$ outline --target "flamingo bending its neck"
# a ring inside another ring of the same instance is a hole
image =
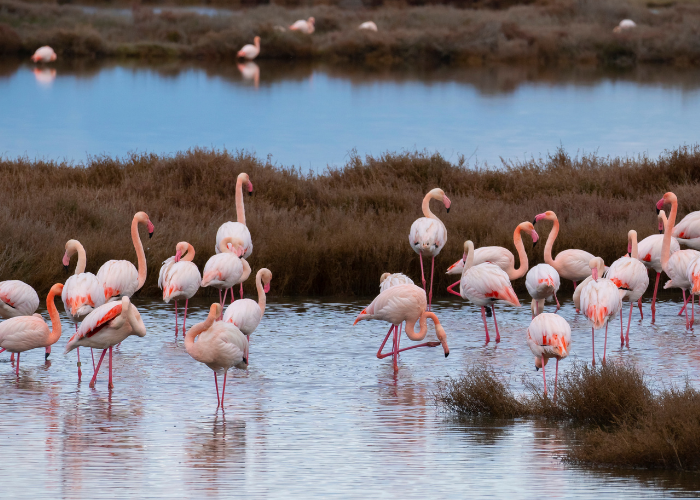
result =
[[[54,50],[49,46],[43,46],[38,48],[32,56],[31,60],[36,63],[42,62],[43,63],[53,62],[58,58]]]
[[[556,362],[554,400],[556,401],[556,395],[558,372],[558,364],[560,360],[565,358],[569,355],[571,340],[571,330],[567,321],[559,315],[552,313],[542,313],[533,318],[527,330],[527,343],[531,351],[535,357],[535,366],[536,370],[542,369],[543,373],[544,389],[544,394],[547,394],[545,367],[550,358],[555,358]]]
[[[236,284],[241,283],[250,275],[250,267],[246,260],[240,257],[244,250],[244,243],[240,238],[226,237],[221,240],[219,247],[221,252],[212,256],[206,263],[202,275],[203,275],[201,286],[206,287],[210,286],[219,289],[220,304],[223,308],[229,288],[233,296],[233,291],[232,287]],[[225,290],[222,300],[221,294],[221,290]]]
[[[391,325],[386,337],[378,352],[378,358],[382,359],[392,354],[394,369],[398,371],[398,360],[399,356],[398,352],[400,345],[400,340],[402,329],[402,325],[395,326]],[[380,278],[380,293],[394,286],[406,284],[414,284],[414,282],[407,276],[401,273],[387,273],[382,274]],[[393,339],[393,349],[391,353],[387,354],[380,354],[389,337],[392,333],[394,334]]]
[[[250,61],[254,60],[258,56],[260,52],[260,37],[255,35],[254,40],[254,44],[246,44],[238,51],[237,56],[239,58],[243,58]]]
[[[167,303],[173,300],[175,307],[175,332],[177,337],[178,327],[177,300],[185,299],[185,306],[183,322],[183,337],[186,331],[186,321],[188,305],[188,300],[194,296],[198,290],[202,282],[202,278],[198,268],[193,262],[195,254],[195,250],[193,246],[187,242],[182,241],[176,245],[176,255],[164,261],[159,273],[158,287],[163,291],[163,300]]]

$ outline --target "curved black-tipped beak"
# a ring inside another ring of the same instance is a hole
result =
[[[253,194],[253,192],[251,191],[249,191],[249,196],[252,196]]]
[[[154,233],[155,232],[149,232],[149,239],[151,239]]]
[[[659,230],[659,234],[663,234],[665,232],[663,230]]]
[[[45,360],[49,360],[48,359],[50,355],[50,353],[45,353]]]
[[[447,358],[449,356],[449,352],[446,352],[445,354],[445,358]]]
[[[540,368],[536,366],[535,369],[536,367],[536,371],[539,371]]]
[[[539,240],[539,238],[537,241],[533,242],[533,248],[536,246]]]
[[[448,213],[450,212],[450,208],[448,206],[446,209],[447,214]]]
[[[67,265],[62,266],[64,267],[64,271],[67,272],[69,272],[69,266]]]
[[[657,217],[660,212],[660,210],[657,206],[656,211]]]
[[[537,218],[533,219],[533,224],[534,226],[537,222],[537,219],[535,219]]]
[[[246,357],[244,357],[243,360],[245,364],[248,364],[248,358]]]

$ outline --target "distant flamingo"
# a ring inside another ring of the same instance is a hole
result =
[[[629,348],[629,333],[632,314],[634,303],[641,299],[649,284],[648,272],[642,262],[638,260],[637,232],[631,229],[628,233],[628,252],[629,256],[621,257],[611,264],[605,275],[610,280],[617,285],[618,289],[625,291],[622,300],[630,300],[630,310],[626,335],[623,339],[623,331],[622,310],[620,310],[621,330],[621,343],[626,343]],[[639,302],[640,309],[641,311],[641,302]]]
[[[418,219],[412,224],[409,235],[409,242],[414,251],[419,254],[420,260],[422,284],[427,293],[425,275],[423,265],[423,256],[432,257],[431,280],[430,291],[428,297],[428,311],[431,307],[434,267],[434,259],[440,252],[444,246],[447,240],[447,232],[443,223],[431,212],[429,203],[432,198],[443,202],[449,214],[451,202],[442,189],[436,188],[426,194],[422,203],[422,209],[424,217]]]
[[[400,339],[402,331],[402,325],[395,326],[391,325],[384,342],[381,347],[378,353],[379,360],[392,354],[394,366],[398,370],[398,352],[400,345]],[[380,279],[380,293],[392,287],[405,284],[414,284],[414,282],[407,276],[401,273],[383,273]],[[394,333],[393,342],[393,349],[391,353],[384,355],[380,354],[388,338],[393,333]]]
[[[625,19],[621,21],[620,22],[613,30],[614,33],[618,33],[635,28],[637,26],[635,22],[629,19]]]
[[[442,345],[446,357],[450,354],[446,338],[446,334],[437,316],[432,312],[426,311],[427,303],[425,291],[416,285],[404,284],[391,287],[379,294],[370,305],[359,314],[353,324],[357,324],[360,320],[370,320],[375,319],[388,322],[396,327],[406,321],[406,334],[411,341],[422,341],[427,336],[427,317],[433,321],[439,342],[427,342],[396,350],[382,356],[381,352],[389,336],[386,336],[377,353],[377,357],[381,359],[390,355],[394,358],[394,371],[398,370],[396,356],[399,352],[424,346],[435,347]],[[415,326],[416,321],[420,322],[420,330],[416,333]]]
[[[221,253],[213,255],[205,264],[201,286],[206,287],[210,286],[219,289],[220,301],[221,308],[225,305],[226,295],[230,287],[233,295],[232,287],[236,284],[241,283],[245,273],[250,274],[250,267],[246,261],[238,256],[244,251],[244,242],[238,238],[226,237],[221,240],[219,246]],[[221,290],[225,290],[223,297],[221,295]]]
[[[647,269],[653,269],[656,273],[655,285],[654,290],[651,307],[652,315],[652,323],[655,323],[656,300],[660,276],[660,274],[663,270],[661,264],[661,253],[663,242],[663,238],[664,228],[667,222],[665,212],[661,209],[658,214],[659,224],[659,234],[652,235],[645,238],[638,243],[638,259],[644,264]],[[670,255],[681,249],[677,239],[672,237],[670,245]]]
[[[30,316],[37,310],[40,301],[37,293],[30,285],[18,280],[9,280],[0,282],[0,317],[7,319],[22,316]]]
[[[45,360],[49,357],[51,351],[50,346],[56,343],[61,335],[61,324],[59,314],[54,302],[55,295],[60,295],[63,288],[63,284],[55,284],[51,288],[46,300],[51,323],[51,330],[40,314],[29,316],[17,316],[0,323],[0,352],[8,351],[13,354],[17,353],[16,375],[19,375],[20,353],[37,348],[45,348]]]
[[[256,89],[259,87],[260,77],[260,70],[259,66],[255,63],[250,61],[243,64],[237,62],[237,67],[243,79],[248,81],[252,81],[254,86]]]
[[[254,45],[248,44],[245,45],[238,51],[237,56],[239,58],[243,58],[250,61],[254,60],[258,56],[260,52],[260,36],[254,36]]]
[[[496,265],[489,263],[474,265],[474,247],[472,241],[466,241],[464,245],[466,260],[460,284],[460,291],[461,297],[481,307],[481,312],[486,335],[486,343],[490,342],[486,319],[486,306],[490,305],[493,315],[496,332],[496,343],[500,342],[500,335],[497,324],[494,305],[496,301],[503,301],[519,307],[520,303],[512,287],[506,272]]]
[[[119,301],[109,302],[93,310],[83,321],[78,330],[71,338],[64,349],[66,354],[75,349],[83,346],[103,350],[103,351],[88,387],[94,387],[99,369],[108,349],[109,351],[109,376],[108,389],[114,388],[112,377],[112,347],[120,343],[132,334],[143,338],[146,334],[146,329],[138,310],[130,301],[129,297],[125,296]]]
[[[380,293],[394,286],[405,284],[414,284],[414,282],[407,276],[401,273],[384,273],[380,278]]]
[[[138,269],[128,260],[110,260],[103,264],[98,271],[97,278],[102,284],[106,301],[117,300],[122,297],[130,297],[144,285],[147,273],[147,265],[145,255],[138,231],[139,224],[147,225],[149,238],[153,236],[154,228],[146,212],[139,212],[134,215],[131,226],[131,236],[137,255]]]
[[[538,242],[539,237],[534,228],[533,224],[528,221],[520,223],[516,228],[513,235],[514,245],[518,254],[520,264],[519,268],[515,269],[515,258],[512,252],[504,247],[496,246],[492,246],[476,248],[474,252],[474,266],[486,262],[496,265],[505,271],[511,281],[523,277],[528,270],[529,264],[527,254],[524,247],[521,235],[521,231],[525,231],[530,234],[533,241],[533,245]],[[464,257],[448,268],[447,274],[458,274],[461,276],[466,258]],[[448,287],[448,291],[453,294],[458,296],[461,295],[452,289],[461,282],[459,280]]]
[[[46,63],[55,61],[57,58],[57,56],[53,49],[49,46],[42,46],[36,50],[31,59],[35,63],[41,62]]]
[[[86,263],[86,252],[78,240],[69,240],[65,245],[65,252],[62,262],[67,271],[71,258],[77,251],[78,259],[74,274],[68,278],[63,288],[61,296],[66,313],[73,322],[77,333],[79,324],[91,311],[105,303],[104,291],[102,285],[94,274],[85,271]],[[79,348],[77,354],[78,377],[79,381],[82,376]]]
[[[606,355],[608,324],[610,320],[614,319],[621,310],[622,304],[621,298],[624,294],[624,290],[619,290],[615,283],[608,279],[599,277],[605,268],[603,258],[595,257],[589,261],[589,269],[591,269],[591,279],[586,279],[576,291],[574,301],[592,325],[592,347],[593,357],[592,364],[595,365],[595,330],[605,326],[606,330],[605,334],[604,353],[602,361],[605,365]]]
[[[207,365],[214,372],[217,395],[217,407],[223,408],[227,372],[232,367],[247,369],[248,363],[246,355],[248,348],[248,341],[241,331],[231,323],[215,320],[221,316],[222,310],[220,304],[211,304],[210,311],[206,320],[191,327],[185,336],[185,349],[192,358]],[[217,374],[224,373],[224,382],[221,397],[219,395]]]
[[[306,20],[298,20],[291,25],[289,29],[293,31],[298,31],[302,33],[308,34],[312,34],[315,30],[315,17],[310,17]]]
[[[368,21],[360,24],[358,28],[360,30],[367,30],[377,32],[378,30],[377,26],[374,22],[370,21]]]
[[[533,318],[543,311],[545,300],[552,297],[556,300],[556,293],[560,286],[560,277],[556,270],[548,264],[538,264],[530,269],[527,274],[525,283],[529,294],[533,299],[532,304]],[[559,304],[557,299],[557,311],[559,308]]]
[[[187,242],[182,241],[176,245],[176,255],[164,261],[159,273],[158,287],[163,291],[163,300],[167,303],[173,300],[175,305],[175,329],[176,337],[178,330],[177,301],[183,299],[186,301],[183,321],[183,337],[186,331],[186,321],[188,304],[188,300],[194,296],[198,290],[202,282],[202,278],[198,268],[192,261],[195,255],[195,250],[193,246]]]
[[[692,249],[700,250],[700,211],[696,211],[688,214],[673,228],[673,235],[679,243],[687,246]]]
[[[545,366],[550,358],[555,358],[556,362],[554,400],[556,401],[556,395],[558,372],[558,364],[560,360],[566,358],[569,353],[571,341],[571,330],[567,321],[559,315],[551,313],[542,313],[533,318],[527,330],[527,343],[531,351],[535,356],[535,364],[536,370],[542,369],[543,373],[544,389],[545,396],[547,393],[545,370]]]
[[[42,68],[36,67],[33,69],[33,73],[37,82],[42,86],[46,87],[50,87],[53,82],[56,78],[57,74],[56,70],[53,68]]]

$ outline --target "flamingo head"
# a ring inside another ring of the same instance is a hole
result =
[[[391,273],[386,272],[382,274],[380,278],[380,284],[384,282],[385,280],[391,276]]]
[[[589,265],[591,269],[592,276],[595,281],[597,281],[599,276],[598,271],[598,258],[594,258],[590,260]]]
[[[50,57],[50,61],[55,61],[57,58],[57,56],[55,52],[53,53],[52,53]]]
[[[216,320],[220,317],[222,312],[222,308],[220,304],[219,303],[215,303],[211,305],[207,320],[211,319],[215,321]]]
[[[659,227],[658,225],[659,234],[663,234],[664,230],[664,222],[665,214],[664,210],[659,210],[658,219]]]
[[[270,283],[272,279],[272,274],[270,270],[266,268],[263,268],[258,271],[261,281],[263,285],[263,289],[265,293],[269,293],[270,289]]]
[[[542,357],[538,357],[540,356],[536,357],[535,358],[535,365],[536,371],[539,371],[543,366],[542,361]],[[544,358],[544,364],[545,366],[548,362],[549,358]]]
[[[459,260],[450,266],[447,270],[446,274],[462,274],[463,267],[466,260],[466,254],[464,254],[462,259]]]
[[[451,205],[451,201],[447,196],[443,194],[443,202],[446,208],[446,212],[449,213]]]
[[[308,18],[307,22],[313,25],[315,24],[315,18],[313,16]]]
[[[175,262],[179,262],[181,258],[182,254],[183,253],[179,250],[177,250],[175,256]]]
[[[62,262],[65,271],[67,272],[69,271],[70,257],[70,256],[67,250],[66,251],[63,257]]]
[[[51,346],[47,346],[45,349],[45,361],[48,360],[49,357],[51,353]]]
[[[671,204],[675,202],[677,202],[677,198],[675,194],[671,192],[666,192],[663,197],[657,202],[656,207],[657,214],[661,213],[660,212],[663,208],[665,204]]]
[[[546,211],[546,212],[536,215],[536,216],[533,221],[533,225],[537,223],[539,221],[544,219],[549,220],[555,220],[556,218],[556,214],[552,211]]]
[[[149,236],[149,238],[152,238],[154,231],[154,226],[150,219],[147,221],[147,225]]]
[[[444,329],[440,323],[435,323],[436,335],[441,344],[443,348],[445,357],[449,357],[449,348],[447,344],[447,338],[446,333]]]
[[[260,44],[260,36],[255,36],[254,39],[254,44],[257,46],[261,45]]]

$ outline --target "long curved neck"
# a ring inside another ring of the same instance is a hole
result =
[[[237,179],[235,199],[236,207],[237,222],[246,225],[244,205],[243,198],[243,179],[239,178]]]
[[[196,337],[202,333],[210,328],[213,324],[215,319],[213,316],[209,316],[205,321],[194,326],[186,333],[184,341],[185,348],[188,353],[191,353],[196,355],[199,351],[199,346],[195,342]]]
[[[513,280],[524,276],[528,269],[529,264],[527,255],[523,245],[520,225],[514,231],[513,241],[518,254],[520,264],[517,270],[514,266],[514,261],[512,267],[507,274],[509,275],[509,279]]]
[[[264,315],[265,310],[266,306],[266,296],[262,282],[261,276],[259,273],[256,277],[256,285],[258,293],[258,304],[261,311],[261,316]]]
[[[552,257],[552,250],[555,239],[556,240],[559,230],[559,224],[558,219],[553,219],[553,226],[548,236],[544,251],[544,259],[547,264],[554,266],[554,261]]]
[[[147,273],[147,267],[145,255],[142,243],[140,239],[138,228],[139,223],[137,218],[134,218],[131,227],[131,234],[133,243],[136,251],[138,264],[137,266],[138,270],[138,288],[137,290],[141,288],[145,282]]]
[[[49,336],[49,345],[53,344],[57,342],[61,335],[61,323],[59,313],[54,303],[55,294],[52,289],[49,293],[47,297],[47,309],[50,317],[51,323],[51,332]]]
[[[415,341],[420,341],[424,339],[427,334],[427,313],[424,311],[419,320],[420,329],[417,333],[415,330],[415,321],[406,321],[406,326],[405,330],[407,335],[410,340]]]
[[[463,268],[462,275],[463,275],[473,266],[474,258],[474,250],[472,245],[468,249],[467,257]]]
[[[431,199],[431,194],[429,193],[427,194],[426,194],[422,203],[422,210],[425,217],[428,218],[437,219],[437,217],[431,212],[429,204]]]
[[[635,234],[632,234],[631,238],[631,257],[635,259],[639,258],[638,257],[638,245],[637,238]]]
[[[672,202],[672,207],[667,220],[662,244],[661,261],[662,269],[667,273],[667,266],[670,255],[670,247],[677,211],[677,199]]]
[[[84,273],[86,266],[86,253],[82,244],[77,244],[76,247],[78,255],[78,259],[74,275]]]
[[[180,259],[183,261],[189,261],[189,262],[193,261],[195,255],[195,251],[194,247],[190,244],[188,244],[188,248],[187,252],[185,256]]]

